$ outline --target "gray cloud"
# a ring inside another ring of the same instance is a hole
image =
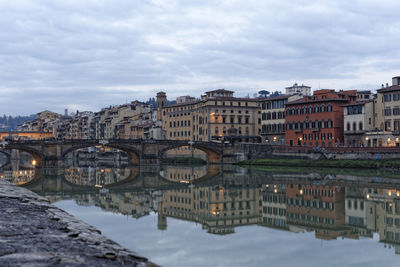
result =
[[[106,106],[136,99],[144,100],[153,96],[158,89],[164,89],[170,98],[183,94],[198,96],[206,90],[222,87],[233,89],[240,95],[256,92],[261,88],[280,90],[296,81],[316,87],[345,88],[374,89],[394,76],[400,74],[399,51],[397,47],[400,40],[400,22],[398,15],[400,4],[396,1],[295,1],[217,1],[132,1],[124,0],[108,1],[0,1],[1,16],[0,21],[0,113],[27,114],[49,109],[60,112],[66,107],[96,110]]]

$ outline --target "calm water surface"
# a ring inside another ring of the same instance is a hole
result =
[[[366,266],[397,266],[400,259],[400,181],[396,179],[397,174],[356,171],[304,170],[258,170],[226,166],[222,169],[218,166],[206,167],[143,166],[139,168],[85,167],[50,168],[32,172],[28,169],[0,170],[0,177],[11,180],[47,197],[57,206],[99,229],[107,237],[163,266]]]

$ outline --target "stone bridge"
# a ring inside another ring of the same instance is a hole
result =
[[[165,154],[169,150],[185,146],[190,146],[194,149],[198,149],[206,153],[207,157],[207,162],[212,164],[227,163],[234,163],[243,158],[242,154],[236,149],[243,150],[236,145],[211,142],[175,141],[169,140],[127,140],[112,139],[108,140],[38,140],[16,141],[3,141],[0,145],[0,150],[4,151],[14,149],[30,153],[38,165],[40,162],[59,161],[64,160],[67,154],[78,149],[100,146],[118,149],[127,153],[130,158],[132,164],[158,164]],[[251,149],[246,149],[246,151],[251,151]]]

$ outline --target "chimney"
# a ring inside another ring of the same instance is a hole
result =
[[[384,88],[384,84],[382,84],[381,87]]]
[[[393,77],[392,80],[392,85],[395,86],[399,86],[400,84],[400,76],[396,76],[398,77]]]
[[[386,87],[389,87],[388,83],[386,83]]]

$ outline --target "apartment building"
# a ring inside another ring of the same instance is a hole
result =
[[[344,139],[343,125],[344,111],[343,104],[351,103],[356,101],[356,90],[342,91],[337,91],[329,89],[316,90],[312,96],[307,96],[301,99],[287,103],[285,109],[285,121],[286,125],[285,138],[286,145],[291,146],[313,146],[330,147],[343,145]]]
[[[260,142],[258,121],[259,115],[258,101],[256,99],[244,98],[237,98],[233,96],[234,92],[223,89],[210,91],[203,95],[200,100],[184,102],[170,106],[166,106],[162,107],[162,127],[165,132],[166,139],[175,140],[216,141],[226,140],[244,142]]]
[[[296,95],[283,95],[274,97],[264,98],[259,98],[259,106],[261,109],[261,130],[260,134],[263,141],[272,144],[281,145],[285,145],[285,107],[288,102],[294,101],[303,98],[298,94]]]
[[[296,82],[293,86],[287,87],[286,86],[285,91],[286,95],[293,95],[298,94],[296,95],[310,96],[311,94],[311,87],[303,85],[304,84],[300,85],[299,86]]]
[[[375,125],[376,131],[371,133],[370,133],[365,137],[372,141],[370,141],[371,146],[400,146],[400,139],[399,141],[400,133],[400,76],[392,77],[392,85],[390,86],[387,84],[382,86],[382,88],[377,90],[377,97],[375,101]]]

